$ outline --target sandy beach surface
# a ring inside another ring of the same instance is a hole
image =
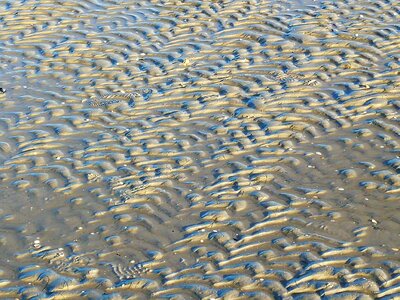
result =
[[[329,0],[325,1],[203,0],[0,0],[0,298],[15,299],[400,299],[400,2],[393,0]]]

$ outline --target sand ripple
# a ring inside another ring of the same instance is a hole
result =
[[[0,297],[30,299],[86,298],[95,299],[395,299],[400,297],[399,261],[400,125],[399,121],[400,101],[400,5],[395,1],[113,1],[65,1],[0,1],[0,192],[2,204],[0,211]]]

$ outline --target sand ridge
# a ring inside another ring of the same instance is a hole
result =
[[[393,1],[32,1],[0,2],[0,85],[7,92],[0,94],[0,234],[0,244],[4,254],[0,261],[0,297],[35,299],[83,298],[100,299],[394,299],[399,296],[399,174],[399,59],[399,5]]]

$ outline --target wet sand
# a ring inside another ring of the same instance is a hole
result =
[[[400,113],[400,4],[396,1],[143,1],[89,0],[71,1],[0,1],[0,86],[5,91],[0,96],[0,298],[20,299],[400,299]]]

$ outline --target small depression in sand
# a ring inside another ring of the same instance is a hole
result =
[[[0,1],[0,252],[0,298],[13,299],[400,299],[400,218],[398,214],[400,197],[400,8],[398,1],[234,1],[114,1],[110,0],[50,1],[42,0]]]

